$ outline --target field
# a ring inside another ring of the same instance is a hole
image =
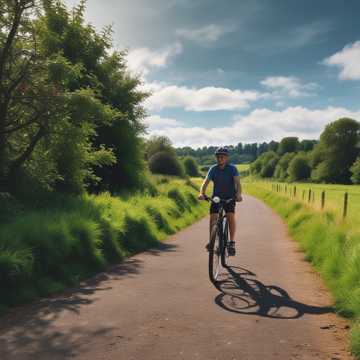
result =
[[[360,230],[360,186],[358,185],[317,184],[309,183],[281,183],[261,181],[256,181],[257,186],[260,186],[268,190],[272,190],[273,185],[279,184],[281,187],[281,194],[285,195],[292,198],[294,197],[294,188],[296,185],[296,199],[306,204],[315,210],[320,211],[321,209],[321,193],[325,191],[325,204],[324,209],[333,213],[339,220],[342,219],[344,204],[344,194],[348,192],[348,202],[347,217],[346,221]],[[311,202],[308,201],[309,189],[315,196],[311,195]]]
[[[236,164],[236,166],[238,170],[239,171],[241,172],[249,170],[250,164]]]

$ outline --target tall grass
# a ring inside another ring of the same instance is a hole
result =
[[[190,224],[206,213],[206,205],[196,200],[196,186],[188,181],[175,178],[154,177],[155,190],[152,195],[136,194],[131,196],[113,197],[107,193],[96,196],[86,195],[77,198],[71,197],[57,197],[46,210],[30,211],[25,210],[11,221],[0,223],[0,309],[29,301],[38,296],[44,296],[76,284],[81,280],[132,254],[157,245],[169,235]]]
[[[351,319],[353,325],[351,332],[351,348],[354,355],[360,358],[360,229],[353,226],[353,223],[341,222],[334,212],[325,212],[315,211],[309,207],[297,201],[284,201],[284,197],[255,184],[245,183],[246,192],[263,200],[280,214],[287,222],[290,234],[297,240],[305,253],[306,259],[312,263],[316,269],[322,276],[334,297],[336,310],[341,315]]]

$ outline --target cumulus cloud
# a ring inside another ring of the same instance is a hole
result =
[[[311,96],[315,95],[314,91],[320,87],[315,83],[304,83],[296,77],[288,76],[270,76],[261,81],[261,84],[266,87],[272,91],[272,96],[277,98],[281,97],[286,96],[294,98],[300,97]]]
[[[179,29],[175,32],[179,37],[196,42],[200,44],[217,42],[216,41],[225,34],[233,31],[234,27],[229,26],[225,26],[214,24],[210,24],[199,28],[193,29]]]
[[[142,47],[138,48],[130,49],[127,56],[127,60],[130,71],[144,75],[148,74],[151,68],[158,68],[165,67],[173,57],[181,53],[182,51],[182,47],[181,43],[177,42],[175,44],[164,48],[159,50],[153,50],[146,47]]]
[[[170,126],[155,130],[150,134],[163,135],[168,136],[176,146],[191,146],[195,147],[209,145],[235,144],[239,142],[257,142],[275,140],[279,140],[286,136],[297,136],[301,138],[317,138],[328,123],[336,120],[341,117],[348,117],[360,119],[360,111],[351,111],[345,108],[337,107],[329,107],[322,109],[311,109],[300,107],[291,107],[278,111],[267,109],[257,109],[244,116],[236,116],[232,125],[227,127],[215,128],[196,127]]]
[[[144,121],[145,125],[147,125],[148,129],[148,131],[150,131],[167,128],[170,127],[181,126],[182,124],[178,120],[171,118],[164,118],[158,115],[152,115],[147,117]]]
[[[327,58],[322,63],[329,66],[335,66],[340,68],[339,79],[344,80],[360,80],[360,41],[357,41],[344,47],[342,50]]]
[[[150,90],[153,94],[145,102],[145,106],[152,111],[156,110],[157,111],[166,108],[183,108],[188,111],[206,111],[229,110],[236,110],[246,108],[250,102],[260,99],[263,95],[256,91],[248,90],[232,90],[227,88],[217,87],[190,88],[185,86],[169,85],[157,83],[149,83],[144,85],[144,90]]]

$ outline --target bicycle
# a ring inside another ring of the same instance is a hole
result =
[[[226,215],[224,210],[224,206],[234,200],[233,198],[227,199],[221,199],[218,197],[210,198],[206,196],[205,200],[212,202],[216,204],[220,204],[219,208],[218,217],[215,225],[213,225],[210,234],[210,239],[208,247],[209,257],[208,270],[209,268],[209,277],[212,283],[216,283],[217,280],[220,273],[221,266],[226,268],[226,259],[228,256],[228,252],[227,248],[229,236],[229,227]]]

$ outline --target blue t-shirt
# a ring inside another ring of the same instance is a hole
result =
[[[237,168],[231,164],[226,164],[224,168],[222,169],[217,165],[212,166],[209,170],[207,175],[207,179],[213,181],[214,185],[213,192],[213,196],[217,196],[223,199],[226,199],[234,197],[236,192],[234,180],[234,177],[239,175]]]

